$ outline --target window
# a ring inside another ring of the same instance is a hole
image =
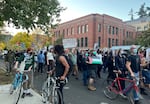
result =
[[[85,32],[88,32],[88,25],[86,24],[85,28]]]
[[[111,26],[109,26],[109,34],[111,34]]]
[[[112,39],[112,46],[114,46],[114,39]]]
[[[71,31],[71,35],[74,34],[74,28],[72,26]]]
[[[85,39],[81,38],[81,47],[83,47],[84,40]]]
[[[85,31],[85,26],[83,24],[82,29],[82,33],[86,32]]]
[[[116,39],[116,47],[118,44],[118,39]]]
[[[114,36],[115,31],[115,27],[112,27],[112,33]]]
[[[123,45],[125,45],[125,40],[123,40]]]
[[[80,47],[80,41],[81,40],[77,39],[77,47]]]
[[[78,26],[78,32],[76,33],[80,34],[81,32],[81,28],[82,27]]]
[[[63,33],[62,33],[64,37],[65,33],[65,29],[63,29]]]
[[[116,26],[116,35],[118,35],[118,28]]]
[[[127,30],[126,35],[127,38],[129,34],[129,33]]]
[[[69,31],[67,27],[67,36],[69,33]]]
[[[147,30],[148,28],[148,26],[144,26],[144,30]]]
[[[111,38],[108,38],[108,46],[110,49],[111,45]]]
[[[137,27],[137,31],[140,31],[141,27]]]
[[[98,32],[101,32],[101,24],[98,24]]]
[[[85,47],[88,47],[88,39],[89,38],[85,37]]]
[[[101,37],[98,37],[98,47],[101,47]]]

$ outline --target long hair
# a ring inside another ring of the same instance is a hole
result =
[[[59,55],[61,55],[65,53],[64,50],[64,49],[63,45],[55,45],[54,48],[54,52]]]

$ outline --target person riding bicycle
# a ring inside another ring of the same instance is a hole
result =
[[[24,83],[23,84],[23,91],[24,89],[22,96],[20,97],[24,98],[27,94],[27,96],[33,96],[30,92],[31,78],[31,71],[33,67],[34,62],[34,58],[32,54],[32,50],[33,49],[29,48],[27,49],[27,53],[21,54],[20,55],[17,59],[14,67],[16,69],[18,69],[19,63],[23,61],[25,61],[24,69],[20,69],[23,70],[27,71],[28,72],[24,72],[27,74],[28,78],[28,80]]]
[[[54,51],[56,55],[56,59],[55,57],[56,61],[55,65],[56,63],[55,69],[54,69],[50,71],[52,75],[53,72],[55,72],[55,76],[60,78],[60,80],[65,80],[67,77],[69,71],[69,67],[70,67],[66,59],[65,54],[64,48],[63,45],[55,45],[54,47]],[[60,83],[59,89],[62,94],[63,97],[63,90],[64,84],[62,84]]]
[[[141,63],[139,55],[137,55],[137,50],[135,45],[132,45],[130,49],[131,54],[129,55],[127,59],[126,66],[128,70],[130,73],[131,77],[134,77],[136,80],[137,87],[139,84],[139,78],[140,64]],[[141,104],[139,100],[139,94],[134,90],[133,89],[134,99],[134,104]]]

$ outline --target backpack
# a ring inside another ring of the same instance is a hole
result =
[[[73,63],[70,57],[69,57],[65,55],[63,55],[66,59],[69,65],[70,66],[69,71],[67,75],[67,77],[69,77],[73,69]]]

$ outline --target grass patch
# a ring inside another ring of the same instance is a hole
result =
[[[6,72],[1,69],[0,70],[0,85],[10,84],[11,83],[13,79],[13,75],[11,74],[7,76],[6,77]]]

